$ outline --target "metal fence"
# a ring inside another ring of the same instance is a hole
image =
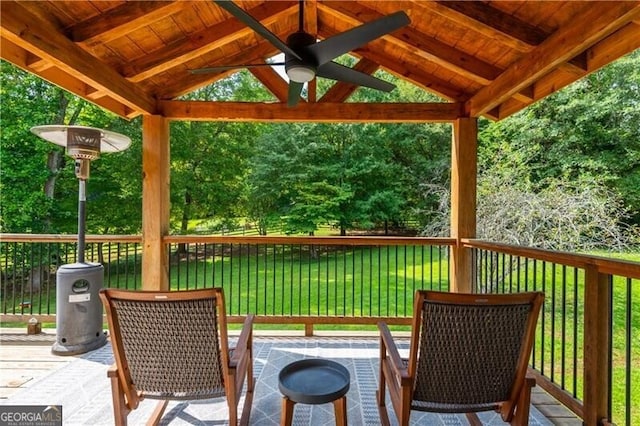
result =
[[[449,239],[357,237],[315,239],[311,238],[217,237],[168,237],[170,288],[176,291],[216,286],[224,288],[229,316],[258,315],[258,322],[279,323],[307,323],[375,324],[378,318],[403,319],[398,323],[407,323],[412,314],[414,290],[423,289],[449,290],[449,247],[454,240]],[[58,265],[75,262],[77,245],[70,239],[61,241],[60,236],[32,236],[27,241],[5,235],[0,244],[0,266],[2,270],[2,313],[6,315],[55,315],[55,270]],[[101,239],[93,236],[87,238],[85,259],[89,262],[103,263],[105,271],[103,287],[141,289],[141,246],[139,237]]]
[[[606,322],[608,331],[606,340],[603,344],[607,359],[606,372],[609,390],[607,399],[608,409],[613,423],[627,426],[640,424],[640,370],[640,265],[621,261],[568,254],[561,256],[557,253],[531,249],[520,251],[509,246],[495,245],[482,249],[482,243],[474,242],[471,246],[479,244],[481,248],[474,248],[475,272],[475,291],[482,293],[508,293],[526,291],[541,291],[545,293],[545,303],[540,317],[531,360],[532,367],[537,373],[538,382],[584,419],[585,382],[584,377],[585,370],[595,366],[586,364],[586,346],[590,345],[597,351],[598,342],[588,342],[590,330],[586,328],[590,320],[594,323]],[[589,302],[590,286],[602,286],[609,306],[598,306],[597,313],[601,318],[587,318],[585,307]],[[589,272],[601,277],[593,282],[588,279]],[[605,394],[605,388],[597,391]]]

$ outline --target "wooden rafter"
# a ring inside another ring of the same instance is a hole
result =
[[[172,99],[176,97],[181,96],[199,88],[212,83],[238,70],[227,71],[209,74],[192,75],[185,68],[184,73],[190,77],[187,79],[180,79],[171,84],[164,85],[161,91],[156,94],[157,99]],[[234,55],[224,58],[225,63],[215,64],[211,64],[211,66],[218,65],[243,64],[258,58],[266,58],[272,56],[278,52],[267,40],[259,42],[256,46],[249,49],[243,50]]]
[[[160,101],[159,105],[163,116],[173,120],[206,121],[254,121],[277,122],[375,122],[400,123],[413,122],[417,123],[434,122],[451,122],[460,116],[462,103],[384,103],[380,104],[358,103],[302,103],[291,109],[282,103],[264,103],[212,102]]]
[[[318,4],[317,0],[306,0],[304,3],[304,28],[306,32],[312,35],[317,37],[318,31],[318,16],[317,14]]]
[[[279,74],[270,67],[258,67],[256,68],[249,68],[249,71],[281,102],[286,102],[288,97],[288,84]]]
[[[158,2],[136,1],[134,2],[127,2],[102,14],[93,17],[77,24],[67,30],[71,40],[75,42],[84,43],[90,46],[111,41],[124,36],[130,32],[182,10],[186,4],[182,2]]]
[[[138,87],[129,82],[116,72],[109,68],[96,63],[95,58],[85,51],[79,48],[70,40],[58,32],[56,28],[31,13],[20,4],[10,1],[2,1],[2,17],[0,24],[2,31],[2,36],[16,45],[52,63],[58,68],[73,77],[99,90],[134,110],[147,113],[155,113],[156,107],[155,99],[145,93]]]
[[[410,81],[419,87],[422,87],[444,97],[446,99],[454,101],[463,101],[468,99],[468,94],[464,93],[457,89],[448,82],[428,74],[417,66],[413,66],[409,67],[406,63],[395,61],[387,56],[379,53],[384,50],[381,46],[384,42],[380,39],[368,43],[365,48],[356,49],[353,53],[366,58],[381,65],[392,73]],[[319,29],[322,37],[327,38],[340,33],[343,29],[338,29],[331,27],[325,23]]]
[[[564,67],[548,74],[536,82],[532,99],[527,105],[535,101],[543,98],[557,91],[576,80],[576,78],[581,78],[629,52],[640,48],[640,25],[630,23],[613,34],[586,51],[586,55],[588,59],[586,68],[579,77],[575,75],[575,68],[568,68]],[[498,118],[502,119],[507,117],[522,109],[523,105],[510,100],[500,105]]]
[[[47,81],[53,82],[62,88],[77,96],[89,99],[88,93],[94,90],[81,80],[53,66],[42,68],[33,68],[28,60],[31,55],[22,48],[5,38],[1,38],[0,42],[2,46],[2,58],[16,65],[24,70],[37,75]],[[99,99],[92,100],[93,103],[118,115],[124,117],[129,117],[133,111],[122,103],[107,97],[102,97]]]
[[[420,3],[422,6],[430,8],[435,12],[453,21],[472,28],[476,31],[484,34],[488,37],[492,38],[505,45],[520,51],[527,52],[544,41],[548,37],[543,31],[497,9],[480,2],[461,2],[437,1]]]
[[[173,42],[158,50],[129,63],[123,68],[123,73],[130,81],[139,82],[189,61],[248,35],[253,34],[253,30],[233,17],[203,30],[186,39]],[[267,2],[248,11],[253,17],[268,26],[284,17],[297,12],[297,7],[291,2]]]
[[[610,34],[634,19],[640,14],[640,4],[633,2],[624,2],[614,3],[603,2],[599,3],[588,4],[585,11],[573,20],[571,24],[560,29],[528,55],[519,60],[501,75],[491,84],[482,89],[467,102],[467,109],[472,116],[478,116],[498,106],[520,90],[534,83],[538,79],[550,72],[553,68],[583,52],[606,34]]]
[[[393,60],[382,54],[374,47],[356,49],[353,53],[377,63],[386,70],[391,73],[412,83],[417,86],[436,94],[446,99],[453,101],[464,101],[469,98],[471,94],[460,90],[453,86],[449,83],[425,72],[417,66],[410,65]]]
[[[494,79],[503,71],[491,65],[455,48],[423,34],[411,27],[403,27],[386,36],[386,40],[403,49],[413,51],[415,55],[420,56],[434,63],[449,69],[471,80],[486,84]],[[356,25],[382,18],[384,15],[366,6],[350,4],[346,5],[342,2],[334,2],[321,6],[321,10],[347,20]]]

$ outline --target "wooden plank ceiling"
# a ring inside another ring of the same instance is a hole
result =
[[[447,105],[413,108],[409,104],[364,105],[347,102],[356,88],[340,81],[315,100],[315,85],[311,83],[309,100],[293,108],[286,108],[287,82],[271,68],[255,68],[250,71],[273,95],[273,103],[256,108],[241,103],[193,102],[175,101],[181,96],[226,77],[233,71],[193,75],[191,69],[241,63],[262,63],[280,51],[211,1],[5,1],[0,2],[1,58],[117,114],[129,118],[142,114],[160,114],[177,119],[335,120],[344,117],[346,121],[395,119],[409,121],[418,119],[449,120],[458,116],[485,116],[495,119],[504,118],[614,60],[640,47],[640,1],[487,1],[479,2],[419,1],[339,1],[307,0],[304,4],[304,29],[321,40],[401,9],[410,17],[411,24],[353,51],[358,71],[374,74],[379,68],[441,97]],[[298,29],[298,1],[240,1],[236,3],[283,40]]]

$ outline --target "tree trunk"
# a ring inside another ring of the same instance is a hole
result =
[[[184,198],[184,206],[182,214],[181,223],[181,234],[186,235],[188,228],[188,223],[190,216],[190,208],[193,200],[191,195],[189,191],[186,191]],[[182,254],[186,253],[186,246],[184,243],[180,243],[177,249],[176,254]]]
[[[45,182],[44,187],[44,195],[52,201],[55,197],[55,187],[57,178],[60,172],[65,166],[66,163],[63,150],[52,145],[52,148],[49,152],[47,158],[47,167],[49,171],[49,176]],[[52,124],[56,125],[60,125],[64,124],[69,105],[69,99],[63,90],[59,89],[58,99],[59,97],[58,110],[55,116]],[[79,103],[77,109],[72,113],[68,124],[73,125],[82,111],[82,103]],[[50,228],[50,221],[47,220],[46,228]]]

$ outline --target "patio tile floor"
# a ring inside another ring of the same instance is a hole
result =
[[[264,426],[278,425],[280,420],[281,400],[277,379],[280,369],[289,363],[299,359],[319,357],[333,360],[343,364],[349,370],[351,377],[351,386],[347,395],[348,421],[350,425],[379,425],[380,421],[375,400],[378,370],[379,343],[377,338],[305,337],[254,337],[254,375],[257,379],[250,424]],[[112,347],[108,344],[101,348],[77,357],[60,368],[40,378],[36,382],[0,401],[0,404],[17,405],[62,405],[64,425],[113,425],[113,418],[110,385],[106,375],[107,367],[113,363]],[[228,425],[228,410],[223,399],[184,402],[171,402],[167,408],[161,424],[168,425]],[[335,424],[332,404],[313,405],[295,404],[293,426],[318,426]],[[411,425],[468,425],[465,415],[420,413],[413,410],[411,417]],[[143,424],[155,406],[156,401],[146,400],[129,415],[129,425]],[[529,425],[553,425],[532,405]],[[479,415],[484,425],[504,425],[496,413],[488,412]],[[399,339],[401,350],[408,350],[408,339]],[[393,425],[397,424],[389,401],[390,419]]]

